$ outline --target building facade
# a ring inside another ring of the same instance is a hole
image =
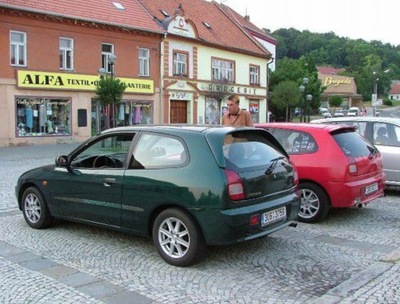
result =
[[[165,123],[219,124],[223,113],[226,108],[226,97],[231,94],[239,94],[241,98],[240,107],[250,111],[255,122],[265,122],[267,110],[267,79],[266,75],[267,65],[272,56],[266,48],[250,35],[224,5],[215,2],[182,0],[178,6],[174,0],[157,1],[149,0],[139,0],[155,19],[159,21],[167,33],[162,45],[163,50],[162,65],[164,106],[163,110]]]
[[[74,8],[59,7],[52,1],[42,1],[43,7],[36,7],[37,2],[31,3],[24,1],[9,1],[9,6],[2,1],[0,8],[2,17],[0,21],[0,47],[2,55],[0,61],[0,91],[1,97],[0,110],[0,146],[41,144],[84,140],[103,129],[112,121],[113,125],[160,122],[161,118],[158,114],[160,110],[160,44],[164,31],[136,2],[122,1],[117,8],[112,2],[98,1],[87,1],[80,3],[83,14]],[[96,84],[99,80],[99,69],[125,82],[127,86],[120,105],[104,106],[95,97]],[[131,23],[133,16],[126,13],[135,10],[135,16],[142,16],[143,20]],[[118,24],[102,16],[98,11],[113,15]]]
[[[342,106],[346,108],[353,107],[362,107],[362,95],[357,93],[357,86],[353,77],[337,75],[336,72],[340,71],[340,70],[328,67],[317,67],[318,71],[318,78],[321,80],[322,86],[326,88],[323,93],[321,99],[321,106],[328,108],[329,106],[329,97],[334,95],[341,96],[343,101]]]
[[[241,107],[250,110],[256,123],[266,121],[267,65],[271,58],[271,53],[227,14],[219,3],[200,0],[183,0],[179,7],[171,0],[160,1],[126,0],[116,2],[86,0],[64,7],[62,3],[46,0],[39,3],[20,0],[11,0],[0,3],[0,55],[0,93],[2,97],[0,104],[0,120],[2,124],[0,131],[0,146],[43,144],[84,140],[108,127],[138,124],[167,123],[219,124],[227,96],[235,92],[241,96]],[[116,77],[128,85],[119,103],[107,105],[96,99],[96,85],[101,77]]]

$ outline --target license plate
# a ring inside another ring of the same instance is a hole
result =
[[[378,189],[378,183],[373,183],[375,184],[372,184],[366,187],[365,192],[366,195],[377,191]]]
[[[262,214],[261,221],[261,225],[264,226],[280,220],[286,218],[286,207],[282,207],[280,208],[266,212],[267,213]]]

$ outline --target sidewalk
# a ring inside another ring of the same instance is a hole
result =
[[[379,261],[372,264],[360,273],[332,289],[312,303],[316,304],[325,304],[372,303],[400,303],[400,248],[386,256]]]

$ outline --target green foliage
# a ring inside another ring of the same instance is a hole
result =
[[[386,97],[383,101],[383,104],[387,106],[393,106],[393,104],[392,100],[391,100],[387,98]]]
[[[124,92],[126,88],[126,84],[119,79],[114,77],[105,76],[101,76],[99,81],[96,87],[96,94],[95,98],[100,101],[104,105],[115,104],[121,101]]]
[[[312,33],[306,30],[302,31],[292,28],[288,29],[279,29],[270,33],[278,42],[276,63],[279,70],[280,62],[284,60],[301,60],[302,57],[313,58],[315,65],[320,66],[332,66],[338,68],[345,68],[347,76],[354,77],[357,85],[358,94],[362,95],[364,100],[370,100],[374,90],[374,86],[376,78],[380,78],[377,83],[378,95],[384,95],[389,91],[391,80],[400,79],[400,45],[396,46],[389,44],[384,44],[379,41],[372,41],[368,42],[362,39],[355,40],[337,36],[333,33]],[[294,74],[298,74],[298,68],[295,63],[291,63],[293,71],[285,71],[290,75],[286,75],[282,72],[276,79],[277,83],[283,79],[295,80]],[[390,68],[389,75],[382,72]],[[290,76],[294,76],[286,78],[282,76]]]
[[[289,116],[290,110],[295,108],[300,103],[301,99],[301,93],[298,86],[296,82],[291,80],[286,80],[279,83],[274,89],[272,93],[272,97],[271,101],[273,106],[281,112],[285,112],[285,117],[286,117],[285,121],[289,121]]]
[[[333,108],[340,107],[343,101],[342,97],[338,95],[332,95],[334,96],[330,96],[328,100],[329,102],[330,107],[335,107]]]

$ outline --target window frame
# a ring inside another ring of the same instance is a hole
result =
[[[139,48],[138,50],[139,68],[139,76],[144,77],[149,77],[150,75],[150,49],[146,48]],[[141,52],[144,51],[147,53],[147,56],[143,56],[142,57]]]
[[[211,59],[211,77],[213,81],[218,81],[231,83],[235,83],[235,61],[213,57]]]
[[[114,55],[115,53],[115,49],[114,44],[108,43],[102,43],[101,48],[101,57],[102,65],[101,63],[102,68],[106,70],[107,73],[114,74],[115,72],[115,64],[113,63],[111,64],[109,60],[110,55]],[[105,50],[105,47],[109,47],[109,50]]]
[[[60,66],[60,70],[67,70],[69,71],[74,69],[74,40],[71,38],[63,37],[59,37],[59,46]],[[69,46],[67,47],[62,46],[61,44],[61,40],[69,42]],[[70,58],[69,67],[68,64],[68,56]]]
[[[25,32],[20,31],[10,30],[9,34],[10,44],[10,64],[11,66],[15,66],[26,67],[27,65],[27,33]],[[17,34],[22,35],[23,41],[21,42],[12,40],[12,36],[13,34]],[[22,53],[22,58],[23,62],[21,65],[21,51]],[[15,62],[13,64],[13,58]],[[14,57],[12,56],[15,55]]]
[[[176,76],[188,76],[188,72],[189,64],[188,66],[189,53],[187,52],[182,51],[178,50],[174,50],[173,53],[173,75]],[[181,60],[178,58],[176,58],[180,55],[185,56],[185,60]],[[182,72],[182,66],[184,70],[184,72]]]
[[[260,85],[260,66],[252,64],[250,64],[249,69],[249,84],[252,85]],[[255,71],[252,71],[252,69],[255,69]]]

